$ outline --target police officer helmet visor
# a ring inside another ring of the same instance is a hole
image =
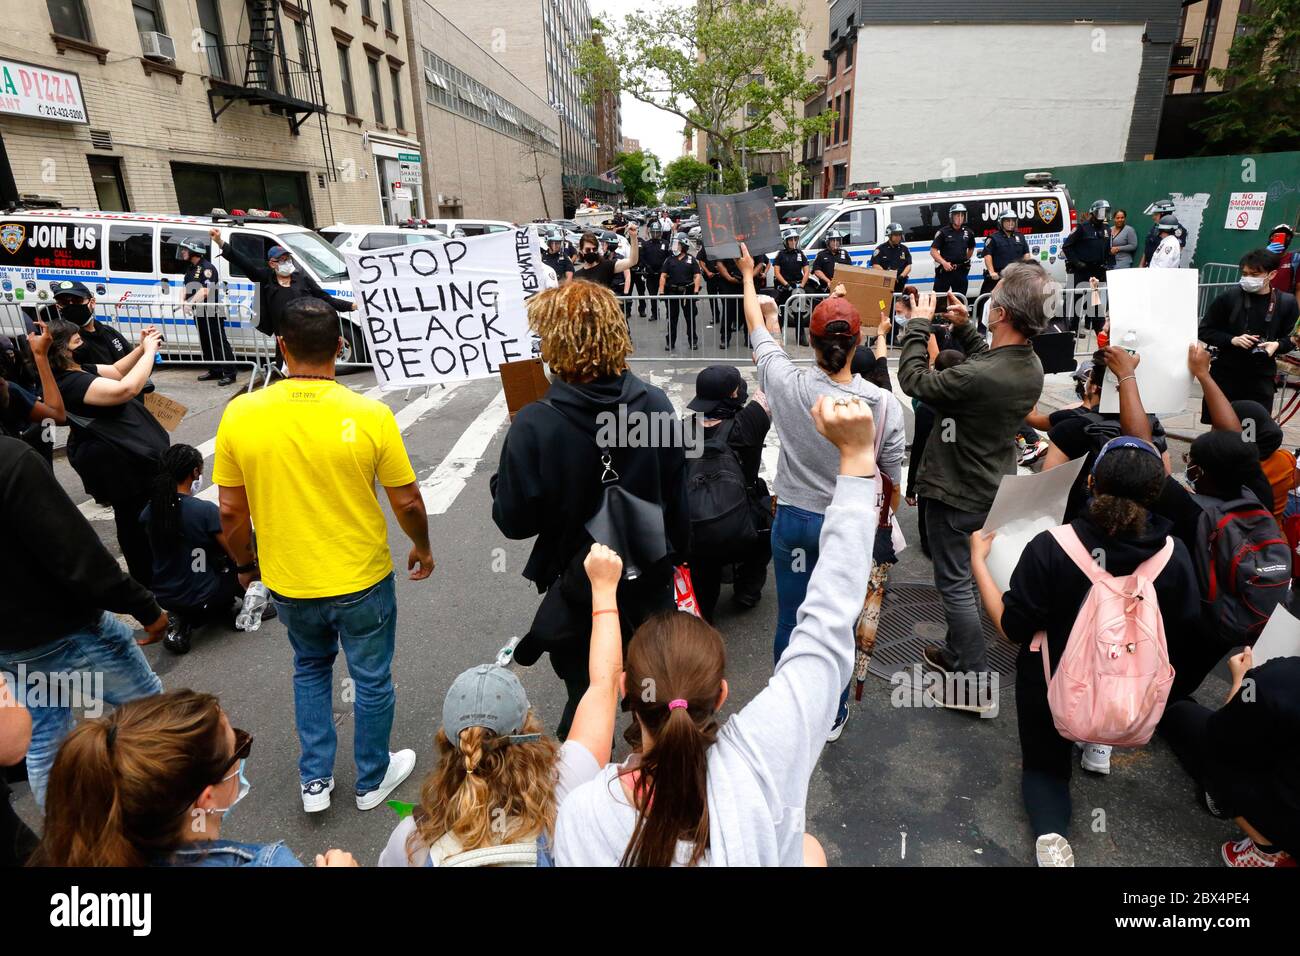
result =
[[[888,236],[898,235],[902,235],[904,231],[900,223],[893,222],[887,225],[886,232]]]
[[[958,215],[966,216],[967,210],[964,204],[958,203],[949,208],[949,218],[951,219]]]

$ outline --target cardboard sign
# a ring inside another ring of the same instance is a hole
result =
[[[1230,199],[1227,210],[1224,229],[1243,231],[1260,229],[1268,195],[1268,192],[1235,192],[1230,194]]]
[[[873,327],[879,324],[881,317],[889,314],[897,273],[892,271],[836,264],[832,285],[844,284],[847,301],[857,310],[864,327]]]
[[[500,374],[510,419],[524,406],[543,397],[549,389],[550,383],[546,376],[542,360],[537,358],[503,364],[500,368]]]
[[[144,405],[168,433],[174,432],[187,412],[187,407],[155,391],[144,394],[143,400]]]
[[[781,248],[780,229],[771,187],[764,188],[743,193],[727,195],[698,195],[703,247],[711,259],[724,259],[735,258],[740,254],[739,243],[744,242],[751,256],[775,252]]]
[[[1197,320],[1198,272],[1194,269],[1113,269],[1106,274],[1111,344],[1138,353],[1142,359],[1134,372],[1144,409],[1150,414],[1178,414],[1185,411],[1189,400],[1192,377],[1187,365],[1188,348],[1197,340]],[[1099,411],[1104,413],[1120,412],[1116,376],[1108,374],[1104,381]]]
[[[1012,574],[1025,548],[1038,534],[1062,523],[1070,492],[1086,460],[1086,455],[1036,474],[1004,476],[982,529],[984,533],[997,532],[987,560],[989,570],[1000,590],[1004,592],[1008,589]]]
[[[526,320],[526,301],[543,288],[541,253],[536,228],[529,225],[475,238],[434,241],[346,255],[350,279],[364,323],[366,339],[381,386],[387,391],[495,376],[504,364],[539,354]]]

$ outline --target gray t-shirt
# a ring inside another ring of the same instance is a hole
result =
[[[840,454],[832,443],[817,432],[810,410],[818,398],[824,395],[864,398],[870,405],[878,428],[884,422],[883,436],[878,434],[878,466],[899,488],[906,442],[903,409],[895,396],[855,374],[848,383],[835,383],[820,367],[796,365],[764,328],[751,332],[751,342],[757,366],[759,386],[767,397],[773,423],[780,439],[780,452],[773,489],[779,501],[822,515],[830,504],[839,468]]]

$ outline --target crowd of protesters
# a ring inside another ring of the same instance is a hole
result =
[[[826,853],[805,825],[811,775],[823,748],[846,732],[849,690],[869,659],[897,539],[896,509],[915,503],[948,628],[944,642],[924,649],[932,705],[989,716],[992,669],[980,611],[1019,649],[1015,693],[1024,803],[1039,866],[1069,866],[1073,747],[1087,770],[1109,774],[1112,747],[1142,745],[1158,731],[1187,769],[1202,808],[1242,829],[1220,852],[1228,866],[1293,867],[1300,843],[1300,658],[1253,663],[1251,648],[1271,610],[1288,599],[1291,551],[1282,530],[1296,466],[1268,412],[1265,364],[1295,344],[1296,298],[1275,288],[1279,251],[1247,254],[1240,284],[1209,307],[1198,343],[1186,358],[1212,428],[1192,441],[1185,485],[1175,478],[1159,420],[1146,413],[1136,379],[1141,355],[1106,346],[1078,374],[1080,406],[1041,415],[1044,374],[1032,342],[1048,325],[1052,281],[1036,262],[1005,262],[991,288],[986,334],[956,296],[908,293],[900,309],[898,388],[913,401],[917,425],[904,486],[905,418],[888,373],[885,315],[874,340],[840,288],[814,308],[805,331],[814,361],[798,365],[783,348],[775,301],[757,292],[767,263],[748,254],[696,268],[743,294],[727,332],[747,335],[759,387],[751,397],[738,368],[703,368],[684,422],[663,391],[633,373],[627,317],[609,285],[638,262],[605,258],[584,241],[579,278],[534,295],[527,310],[553,383],[512,420],[491,485],[491,518],[505,537],[534,540],[524,574],[542,598],[519,646],[451,681],[418,802],[390,836],[380,866],[826,865]],[[44,820],[38,837],[18,820],[0,783],[0,863],[54,866],[301,866],[305,858],[275,839],[239,843],[222,834],[225,818],[249,793],[253,737],[212,693],[163,687],[120,614],[183,651],[171,619],[224,620],[245,593],[268,592],[291,643],[301,803],[305,814],[329,810],[335,785],[334,663],[341,647],[355,689],[354,794],[358,811],[376,809],[415,771],[415,749],[390,750],[396,702],[392,676],[398,609],[383,497],[410,543],[406,572],[420,582],[434,570],[425,505],[392,410],[337,383],[338,303],[284,293],[273,322],[285,380],[230,402],[217,433],[213,471],[219,505],[194,498],[204,459],[192,446],[173,445],[140,401],[161,337],[151,328],[110,355],[86,357],[85,323],[57,318],[28,336],[35,388],[6,387],[6,416],[25,437],[0,437],[0,519],[25,547],[0,550],[0,766],[22,762]],[[1003,588],[989,568],[996,537],[982,530],[1003,477],[1017,472],[1017,434],[1047,431],[1046,469],[1085,458],[1062,525],[1032,539]],[[724,582],[740,612],[759,604],[770,563],[775,581],[774,670],[765,688],[724,720],[728,659],[717,612]],[[1112,683],[1074,689],[1075,709],[1061,703],[1095,633],[1132,635],[1140,619],[1143,638],[1109,643],[1111,660],[1147,662],[1138,726],[1099,727]],[[108,553],[25,432],[48,422],[70,425],[69,460],[90,494],[112,509],[126,569]],[[99,673],[109,713],[76,723],[70,703],[26,706],[22,673]],[[1286,580],[1273,587],[1264,567],[1229,597],[1216,529],[1233,524],[1262,561],[1283,554]],[[537,714],[509,663],[531,666],[545,653],[568,694],[560,714]],[[677,441],[643,444],[608,435],[611,418],[671,421]],[[1191,696],[1225,657],[1234,683],[1223,708],[1210,710]],[[759,476],[762,448],[772,428],[781,441],[773,488]],[[1120,412],[1097,411],[1106,373],[1115,376]],[[357,866],[346,850],[316,854],[318,866]],[[630,756],[612,763],[621,712]],[[1120,229],[1112,237],[1131,255],[1137,241]],[[694,429],[704,454],[686,456]]]

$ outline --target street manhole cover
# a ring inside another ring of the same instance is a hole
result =
[[[923,662],[923,649],[928,645],[942,641],[946,631],[946,621],[940,596],[936,588],[927,585],[889,584],[886,590],[875,644],[868,670],[870,674],[889,682],[898,671],[909,671]],[[1003,681],[1013,681],[1018,648],[1003,637],[985,615],[981,614],[984,635],[988,643],[990,664]]]

